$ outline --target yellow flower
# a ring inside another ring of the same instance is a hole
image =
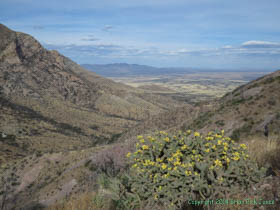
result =
[[[187,130],[187,134],[191,134],[191,130]]]
[[[210,140],[208,141],[215,139],[213,137],[209,136],[204,138],[206,139],[204,140]]]
[[[150,147],[147,145],[143,145],[142,148],[144,150],[146,150]]]
[[[223,180],[223,177],[220,177],[218,178],[219,182],[223,182],[224,178]]]
[[[196,152],[196,150],[192,150],[192,153],[195,154]]]
[[[186,170],[185,173],[187,176],[191,175],[193,173],[190,171]]]
[[[201,136],[200,135],[200,133],[198,132],[194,132],[194,136],[197,137]]]
[[[137,166],[137,163],[136,163],[131,166],[134,168],[138,167]]]
[[[167,161],[171,162],[175,159],[172,157],[171,157],[167,159],[169,160]]]
[[[230,141],[232,139],[228,137],[225,138],[226,141]]]
[[[226,142],[224,142],[223,145],[227,147],[228,147],[228,143]]]
[[[236,156],[240,156],[241,155],[237,152],[234,152],[235,157]]]
[[[228,147],[224,146],[224,151],[227,151],[228,149]]]
[[[222,141],[220,140],[218,140],[217,145],[221,145]]]
[[[141,135],[137,136],[137,137],[139,140],[144,138],[142,137],[144,136],[139,136]]]
[[[143,139],[141,139],[140,142],[143,143],[146,141]]]
[[[227,156],[226,158],[226,162],[229,163],[230,161],[230,160]]]
[[[154,200],[157,200],[158,199],[158,195],[156,193],[154,196]]]
[[[174,161],[174,166],[181,165],[181,163],[178,159],[175,163]]]
[[[163,139],[167,142],[171,142],[170,141],[169,137],[167,137]]]
[[[181,150],[184,150],[188,148],[187,145],[183,145],[181,148]]]
[[[213,149],[215,150],[216,149],[216,145],[213,145],[212,148]]]
[[[211,151],[210,150],[209,148],[204,151],[207,152],[207,153]]]
[[[247,146],[245,144],[241,144],[240,147],[245,150],[246,148],[247,150]]]
[[[149,141],[153,142],[154,141],[156,140],[152,137],[150,136],[146,137],[150,140]]]
[[[214,161],[215,165],[216,166],[218,166],[222,167],[222,162],[219,160],[217,159]]]
[[[160,131],[159,133],[164,135],[168,135],[168,133],[164,131]]]
[[[168,173],[166,174],[165,175],[164,173],[163,178],[168,178],[170,174]]]
[[[232,158],[233,160],[237,161],[241,158],[238,156],[236,156]]]
[[[167,167],[167,165],[163,163],[161,167],[162,169],[166,169]]]
[[[222,136],[217,134],[216,133],[216,138],[222,138]]]

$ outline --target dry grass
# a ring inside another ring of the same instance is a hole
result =
[[[279,154],[280,150],[280,143],[279,145],[280,137],[278,136],[271,136],[267,139],[258,137],[254,137],[253,139],[248,140],[244,142],[248,147],[248,151],[251,158],[257,162],[259,166],[266,166],[266,165],[270,166],[275,170],[279,170],[280,168],[280,158]]]
[[[47,210],[110,210],[114,209],[111,202],[110,203],[110,199],[98,196],[96,193],[92,192],[87,192],[89,193],[85,193],[77,197],[72,197],[68,200],[58,204],[48,207]]]

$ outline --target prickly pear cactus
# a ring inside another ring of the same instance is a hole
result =
[[[189,131],[183,132],[179,131],[176,135],[171,135],[163,131],[157,132],[152,136],[142,137],[144,136],[138,136],[139,141],[136,145],[136,151],[133,153],[128,153],[127,156],[131,164],[130,172],[131,182],[131,192],[136,194],[141,200],[153,205],[163,205],[175,209],[179,208],[190,199],[212,199],[238,192],[239,190],[246,189],[253,183],[259,181],[264,173],[264,169],[259,170],[256,164],[250,161],[245,144],[238,144],[228,137],[224,137],[224,131],[218,132],[210,132],[203,137],[200,133]]]

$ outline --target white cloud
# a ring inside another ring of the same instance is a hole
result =
[[[91,42],[101,40],[97,38],[82,38],[81,41],[90,41]]]
[[[226,45],[221,48],[223,49],[229,49],[234,48],[230,45]]]
[[[245,48],[280,48],[280,43],[266,41],[262,41],[251,40],[251,41],[244,42],[241,46]]]

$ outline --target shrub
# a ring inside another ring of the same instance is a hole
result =
[[[241,127],[236,129],[233,131],[231,136],[230,137],[235,140],[237,141],[240,140],[241,135],[244,134],[249,134],[252,128],[252,124],[255,124],[253,123],[249,124],[247,123],[245,124]]]
[[[224,126],[225,125],[224,120],[219,120],[214,123],[218,126]]]
[[[115,177],[116,176],[121,172],[122,172],[126,169],[127,165],[126,161],[125,156],[126,153],[131,150],[131,145],[127,144],[115,144],[106,147],[97,152],[92,158],[85,163],[85,167],[92,171],[95,171],[100,174],[104,173],[105,174],[111,177]]]
[[[199,129],[203,128],[210,119],[214,114],[213,112],[208,111],[204,113],[201,113],[197,119],[195,119],[192,125],[194,127],[198,129]]]
[[[258,182],[264,174],[264,169],[259,170],[256,164],[250,161],[245,144],[238,144],[233,141],[229,137],[225,137],[223,132],[209,132],[206,136],[202,136],[197,132],[192,133],[190,130],[186,132],[179,132],[174,135],[170,135],[164,131],[156,132],[154,136],[149,136],[145,138],[142,136],[138,136],[139,141],[136,145],[136,152],[126,154],[131,164],[129,175],[125,185],[128,192],[123,194],[123,199],[127,199],[128,193],[133,200],[138,206],[140,202],[135,202],[137,197],[153,209],[157,206],[164,206],[173,209],[181,208],[186,204],[188,200],[209,199],[213,199],[227,195],[235,194],[242,190],[247,189],[254,183]]]

